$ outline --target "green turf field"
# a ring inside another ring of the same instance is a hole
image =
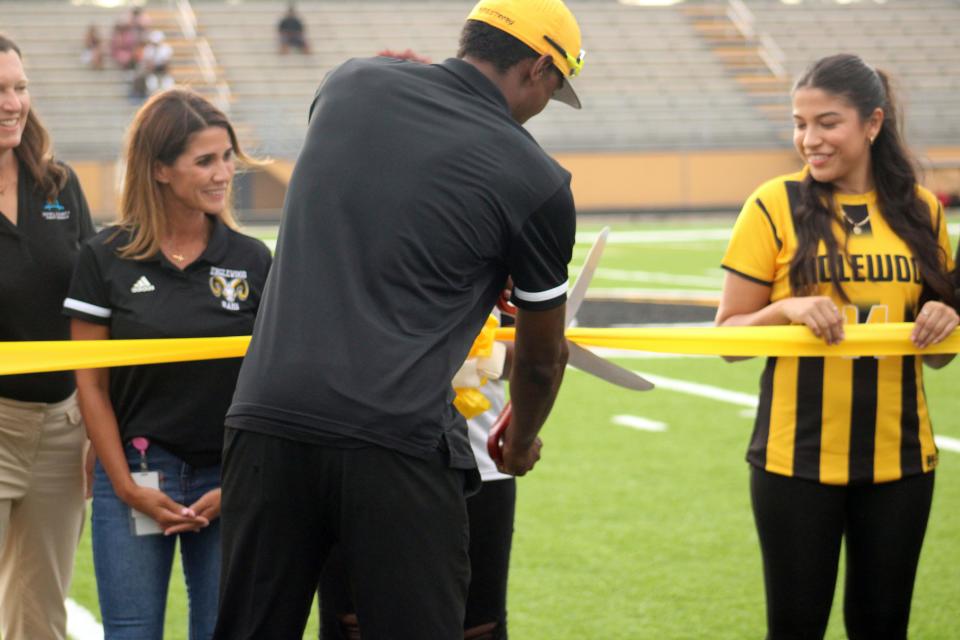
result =
[[[519,640],[648,639],[739,639],[764,637],[764,606],[760,557],[750,511],[744,455],[752,424],[750,397],[756,394],[761,363],[757,360],[728,364],[714,358],[658,358],[623,358],[620,363],[663,380],[658,390],[640,394],[615,388],[574,370],[568,370],[558,401],[543,432],[543,458],[534,471],[520,481],[509,603],[511,637]],[[663,232],[721,231],[729,225],[713,219],[705,223],[613,223],[615,231],[631,232],[629,243],[612,238],[594,283],[597,288],[718,291],[722,278],[718,265],[726,240],[663,236]],[[960,637],[957,619],[960,608],[960,515],[952,507],[960,502],[960,454],[943,449],[932,516],[917,581],[911,627],[911,638],[936,640]],[[960,401],[953,387],[958,364],[937,372],[928,371],[926,387],[937,434],[960,439]],[[72,597],[84,607],[97,612],[89,538],[86,532],[80,549]],[[172,585],[166,638],[186,638],[186,608],[181,576],[177,572]],[[695,382],[742,394],[718,400],[672,389],[675,381]],[[613,422],[623,414],[662,424],[659,431],[637,430]],[[574,273],[599,225],[584,223],[574,259]],[[842,639],[841,601],[837,599],[827,638]],[[315,616],[305,637],[317,638]]]

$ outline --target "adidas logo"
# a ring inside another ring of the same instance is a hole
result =
[[[150,292],[155,291],[156,287],[151,283],[149,281],[145,276],[141,276],[133,285],[130,289],[131,293],[139,293]]]

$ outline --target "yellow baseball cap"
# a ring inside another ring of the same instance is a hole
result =
[[[575,17],[561,0],[479,0],[467,18],[486,23],[511,35],[542,55],[551,55],[554,64],[564,77],[563,86],[554,93],[553,98],[579,109],[581,104],[569,80],[581,72],[585,52],[581,48],[581,32]]]

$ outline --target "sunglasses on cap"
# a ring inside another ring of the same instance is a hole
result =
[[[577,58],[575,58],[571,55],[561,46],[555,41],[547,35],[543,35],[544,39],[564,57],[568,64],[570,69],[569,74],[570,77],[574,77],[578,75],[582,69],[583,65],[583,59],[585,55],[585,51],[581,49]]]

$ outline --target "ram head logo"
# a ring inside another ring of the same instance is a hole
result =
[[[223,298],[228,302],[245,301],[249,295],[249,286],[245,278],[233,278],[228,281],[222,276],[217,275],[210,278],[210,286],[211,290],[216,297]]]

